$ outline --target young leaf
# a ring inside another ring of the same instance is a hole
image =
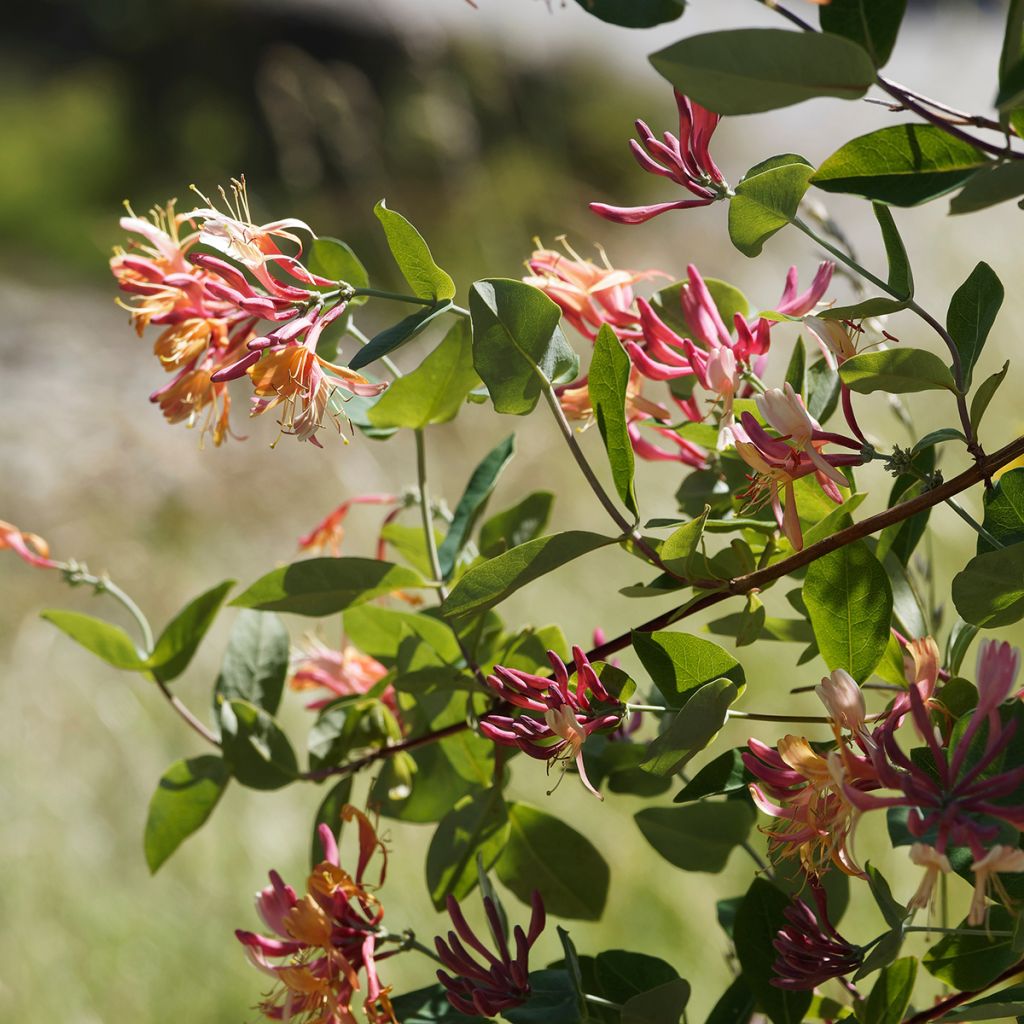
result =
[[[858,541],[822,556],[808,567],[802,592],[822,657],[830,669],[843,668],[859,682],[866,680],[883,656],[889,639],[893,602],[890,584],[885,570],[863,542]]]
[[[897,394],[944,389],[955,391],[956,385],[946,364],[934,354],[925,350],[905,348],[860,353],[846,361],[840,367],[839,372],[842,379],[852,391],[863,394],[881,391]]]
[[[512,803],[507,806],[511,828],[508,842],[496,865],[497,876],[519,899],[528,904],[534,889],[540,892],[548,912],[558,917],[595,921],[600,918],[606,902],[610,877],[608,865],[591,842],[560,819],[523,803]]]
[[[379,428],[422,428],[429,424],[448,422],[456,416],[464,403],[467,393],[480,383],[472,364],[472,338],[469,323],[464,319],[459,319],[417,369],[395,380],[368,412],[369,423]]]
[[[462,798],[438,824],[428,849],[426,861],[426,878],[429,893],[436,909],[442,910],[449,893],[461,901],[477,885],[477,857],[481,858],[484,871],[490,869],[501,855],[508,840],[510,827],[501,788],[493,787]]]
[[[261,709],[243,700],[221,700],[218,707],[223,754],[231,773],[242,785],[259,790],[272,790],[280,788],[292,782],[298,774],[298,764],[290,743],[271,716]]]
[[[458,618],[480,613],[500,603],[523,586],[598,548],[614,543],[614,539],[584,531],[569,531],[529,541],[470,569],[459,579],[444,603],[443,610],[446,617]]]
[[[360,370],[412,340],[437,318],[448,312],[452,305],[450,301],[443,301],[433,306],[427,306],[408,315],[398,322],[375,335],[366,346],[357,351],[349,362],[350,369]],[[373,425],[378,430],[391,429]]]
[[[823,31],[843,36],[862,46],[871,57],[876,67],[880,68],[886,64],[892,52],[906,8],[906,0],[833,0],[819,11],[820,24]]]
[[[730,238],[739,251],[750,258],[759,255],[766,240],[793,221],[814,169],[801,157],[789,154],[782,157],[777,157],[751,169],[746,177],[736,186],[735,194],[730,201],[728,222]]]
[[[338,558],[321,557],[301,561],[274,570],[259,579],[230,604],[237,607],[288,612],[308,616],[322,616],[335,613],[396,590],[421,588],[427,585],[420,575],[411,569],[375,559],[350,557]]]
[[[746,840],[757,815],[747,801],[730,800],[722,802],[693,803],[682,807],[650,807],[639,812],[633,817],[645,839],[665,860],[683,870],[719,873],[724,869],[732,851]]]
[[[188,665],[203,637],[211,625],[227,594],[235,584],[234,579],[222,583],[201,595],[188,604],[165,628],[157,640],[153,651],[145,664],[161,682],[170,681],[182,673]]]
[[[386,207],[385,200],[380,200],[374,208],[374,212],[384,229],[390,249],[400,270],[416,296],[440,301],[453,299],[456,292],[452,278],[437,266],[425,241],[413,225],[402,215]]]
[[[475,282],[469,295],[473,330],[473,357],[476,371],[486,386],[497,412],[520,415],[532,412],[547,384],[574,378],[578,368],[578,359],[559,328],[561,312],[558,306],[542,292],[522,282],[505,279],[490,279]]]
[[[738,661],[716,643],[684,633],[669,631],[658,631],[650,633],[634,632],[632,636],[634,650],[669,707],[683,707],[699,688],[712,681],[723,677],[742,687],[745,682],[744,670]]]
[[[636,520],[639,513],[634,483],[634,453],[627,429],[625,409],[627,391],[631,370],[631,362],[614,332],[604,323],[597,335],[588,375],[588,390],[600,433],[609,459],[614,483],[620,498]]]
[[[41,613],[41,618],[47,620],[86,649],[109,664],[121,670],[143,671],[145,664],[128,634],[119,627],[92,616],[72,611],[48,610]]]
[[[995,273],[987,263],[979,262],[968,278],[952,296],[946,319],[946,326],[955,343],[960,356],[963,378],[963,388],[966,393],[971,384],[974,365],[977,361],[1003,301],[1004,289]]]
[[[859,1024],[900,1024],[911,998],[916,977],[918,961],[915,957],[906,957],[897,960],[885,967],[876,981],[868,998],[858,1016]]]
[[[1024,543],[1016,543],[1002,549],[984,552],[970,560],[965,568],[954,577],[952,585],[953,602],[961,617],[967,622],[983,628],[993,628],[1012,624],[1024,617]]]
[[[631,28],[648,28],[677,19],[682,14],[687,0],[575,0],[579,5],[596,17],[611,24]]]
[[[227,699],[243,699],[274,715],[279,707],[289,660],[289,635],[277,614],[246,610],[241,611],[233,624],[215,687],[215,696],[220,695]]]
[[[489,558],[534,539],[542,534],[549,520],[554,500],[553,492],[539,491],[530,494],[516,505],[491,517],[483,523],[479,534],[478,545],[482,556]]]
[[[513,457],[515,449],[515,435],[510,435],[501,442],[477,465],[455,510],[447,535],[438,552],[443,580],[448,580],[452,575],[458,555],[470,537],[476,521],[484,510],[500,475]]]
[[[1011,362],[1007,359],[1001,370],[986,378],[978,387],[972,400],[970,408],[970,422],[975,433],[979,429],[982,419],[992,399],[1006,376]]]
[[[367,271],[352,249],[344,241],[326,236],[321,236],[314,239],[307,252],[306,265],[312,273],[336,282],[344,282],[356,288],[367,288],[370,282]],[[368,296],[354,296],[348,302],[348,306],[359,306],[367,301]],[[327,290],[327,285],[319,290]]]
[[[896,206],[912,206],[929,201],[955,188],[986,163],[984,155],[973,146],[954,138],[935,125],[910,123],[889,126],[851,140],[826,159],[809,182],[825,191],[858,195],[868,199]]]
[[[229,774],[222,757],[212,755],[203,755],[191,759],[177,761],[164,773],[150,802],[144,837],[144,848],[147,864],[151,873],[155,873],[185,839],[199,829],[207,819],[219,800],[228,782]]]
[[[821,96],[857,99],[874,83],[875,70],[868,53],[858,44],[832,34],[792,32],[767,27],[712,32],[691,36],[651,55],[650,60],[655,69],[681,92],[710,110],[727,115],[757,113],[783,107]]]

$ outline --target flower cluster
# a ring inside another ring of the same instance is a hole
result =
[[[603,799],[587,777],[581,750],[587,738],[594,733],[618,728],[627,708],[608,692],[581,648],[575,645],[572,652],[576,673],[576,686],[571,686],[568,667],[554,651],[547,652],[554,671],[553,677],[543,677],[497,665],[487,681],[492,691],[513,711],[519,708],[520,714],[506,714],[499,711],[490,712],[480,720],[480,733],[498,743],[515,746],[530,756],[549,763],[575,761],[583,785],[598,798]]]
[[[275,979],[276,987],[258,1007],[267,1019],[308,1024],[357,1024],[351,1006],[360,986],[359,972],[365,975],[366,993],[362,1008],[371,1024],[396,1024],[387,992],[378,979],[376,964],[393,952],[377,952],[383,909],[368,883],[364,882],[369,863],[378,850],[382,857],[377,886],[384,882],[387,854],[370,820],[357,809],[347,804],[342,811],[343,820],[358,823],[359,852],[355,877],[340,867],[337,844],[329,826],[321,823],[318,833],[325,859],[309,875],[306,894],[302,898],[273,871],[269,874],[271,884],[256,895],[256,907],[272,936],[265,936],[242,930],[235,931],[253,964]]]
[[[327,690],[327,695],[316,699],[307,705],[311,710],[320,710],[337,698],[365,694],[387,675],[387,669],[380,662],[349,644],[345,644],[341,650],[333,649],[314,637],[309,637],[303,648],[296,651],[292,658],[289,673],[289,684],[293,690],[302,691],[314,689]],[[381,699],[393,713],[398,712],[394,688],[389,685],[381,695]]]
[[[318,356],[315,349],[323,331],[346,310],[341,296],[328,310],[324,289],[339,284],[314,275],[300,263],[301,245],[297,230],[313,234],[303,222],[292,218],[257,226],[252,221],[243,180],[232,182],[232,200],[221,190],[228,212],[221,212],[203,196],[206,205],[181,215],[172,203],[152,211],[150,218],[137,217],[130,208],[119,224],[138,238],[127,250],[117,249],[109,264],[122,292],[130,297],[123,302],[140,337],[151,323],[163,328],[153,346],[162,367],[174,377],[150,396],[170,423],[203,421],[202,432],[219,445],[230,435],[228,381],[248,374],[253,387],[252,416],[281,406],[280,430],[319,445],[316,434],[328,422],[341,432],[341,401],[345,395],[377,395],[386,387]],[[298,256],[282,252],[278,240],[297,246]],[[260,333],[259,325],[266,320],[275,326]]]
[[[458,901],[450,894],[447,898],[447,909],[455,930],[448,932],[447,939],[435,938],[435,945],[440,961],[451,974],[444,970],[437,970],[437,978],[445,989],[449,1003],[461,1013],[473,1016],[494,1017],[502,1011],[523,1004],[530,996],[528,958],[530,949],[544,929],[546,917],[540,894],[535,890],[531,898],[532,911],[528,931],[517,925],[512,934],[515,950],[513,955],[501,916],[491,896],[484,896],[483,903],[488,926],[498,954],[492,953],[475,934],[464,917]]]

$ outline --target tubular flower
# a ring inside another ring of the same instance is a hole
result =
[[[840,668],[832,671],[830,675],[822,678],[815,691],[827,710],[830,717],[836,725],[853,733],[860,733],[865,726],[866,708],[863,693],[854,679],[844,670]]]
[[[1020,667],[1020,650],[1003,641],[983,640],[979,646],[976,675],[980,699],[993,706],[997,706],[1010,698]]]
[[[863,961],[863,950],[847,941],[830,922],[827,911],[827,902],[824,889],[812,880],[810,886],[818,914],[804,900],[794,899],[784,913],[788,923],[777,934],[772,944],[777,954],[773,967],[775,975],[769,982],[775,987],[791,990],[810,990],[830,979],[841,977],[857,969]]]
[[[607,323],[622,337],[640,337],[633,285],[644,279],[670,276],[661,271],[651,270],[642,272],[616,269],[611,265],[604,250],[598,247],[603,266],[578,256],[563,237],[561,241],[568,256],[555,250],[537,249],[526,262],[531,274],[523,278],[524,282],[538,288],[559,305],[564,315],[578,332],[593,341],[601,326]]]
[[[933,902],[935,885],[941,873],[946,875],[952,870],[947,856],[928,844],[918,842],[911,845],[909,856],[913,863],[925,868],[925,874],[918,888],[907,905],[908,909],[923,909]]]
[[[276,987],[258,1007],[267,1019],[305,1024],[357,1024],[351,1007],[356,992],[360,991],[360,971],[365,974],[366,993],[362,1009],[373,1024],[395,1023],[387,993],[378,979],[376,963],[392,954],[375,951],[383,910],[364,879],[371,858],[380,850],[382,859],[377,886],[384,882],[387,854],[368,818],[349,804],[342,809],[343,820],[358,822],[359,853],[355,877],[340,868],[337,845],[330,827],[321,823],[318,832],[325,858],[309,876],[306,893],[302,898],[274,872],[269,873],[271,884],[256,896],[257,909],[272,937],[241,930],[235,932],[254,965],[275,979]]]
[[[814,426],[808,439],[802,446],[795,448],[786,443],[787,434],[782,438],[772,438],[749,412],[744,412],[734,431],[737,452],[754,472],[750,486],[742,496],[750,507],[757,507],[766,500],[771,501],[777,524],[796,550],[802,549],[803,541],[793,484],[799,478],[813,474],[824,493],[838,504],[843,498],[837,487],[840,478],[844,487],[850,486],[837,467],[862,464],[861,454],[823,454],[821,450],[825,444],[833,442],[860,449],[860,444],[852,439],[822,431]],[[786,498],[784,507],[780,490]]]
[[[569,670],[554,651],[547,652],[554,671],[554,678],[537,676],[518,670],[497,666],[487,680],[489,686],[504,702],[527,713],[516,716],[491,712],[480,719],[480,730],[483,735],[497,743],[516,746],[529,756],[552,763],[574,761],[584,786],[599,799],[603,799],[590,782],[584,767],[582,748],[587,738],[596,732],[614,729],[620,724],[626,710],[624,705],[608,693],[581,648],[574,645],[573,654],[577,677],[575,687],[570,687]]]
[[[515,950],[514,956],[498,910],[490,896],[485,896],[483,902],[489,928],[498,956],[491,952],[470,928],[456,899],[451,894],[447,898],[447,909],[455,931],[448,931],[447,940],[435,937],[435,947],[442,963],[452,974],[439,969],[436,976],[444,988],[449,1002],[458,1012],[472,1016],[494,1017],[503,1011],[524,1003],[530,996],[528,958],[530,949],[545,927],[545,909],[539,893],[534,891],[531,899],[532,911],[528,932],[517,924],[512,934]]]
[[[33,533],[25,533],[12,524],[0,520],[0,550],[8,549],[12,551],[25,562],[38,568],[62,568],[61,564],[49,558],[50,552],[48,543],[41,537]]]
[[[1012,847],[996,844],[983,857],[975,859],[971,869],[975,876],[975,885],[967,920],[968,925],[977,926],[984,922],[987,912],[987,892],[993,887],[1005,902],[1009,902],[1009,898],[997,875],[1004,872],[1018,873],[1024,871],[1024,851],[1018,847]]]
[[[311,710],[319,710],[337,698],[368,693],[389,671],[372,657],[347,644],[340,651],[330,648],[315,637],[308,637],[304,647],[293,654],[289,670],[289,684],[293,690],[325,689],[330,694],[307,705]],[[398,710],[394,691],[390,686],[381,694],[381,699],[394,713]]]
[[[720,120],[720,115],[713,113],[676,91],[675,96],[679,118],[679,135],[664,132],[663,141],[658,139],[644,121],[638,119],[634,124],[640,141],[631,140],[630,145],[634,156],[641,168],[650,173],[667,178],[690,192],[694,198],[637,207],[618,207],[596,202],[590,204],[590,209],[606,219],[623,224],[641,223],[669,210],[706,206],[726,196],[729,187],[709,153],[709,142]]]
[[[834,369],[853,356],[857,354],[857,346],[853,329],[845,323],[837,320],[826,320],[815,317],[805,317],[804,325],[817,341],[828,365]]]
[[[344,528],[343,523],[353,505],[363,504],[391,506],[400,504],[401,499],[395,495],[378,493],[355,496],[342,503],[330,513],[308,533],[299,538],[298,545],[300,550],[318,552],[329,550],[334,557],[340,556],[341,543],[344,536]]]

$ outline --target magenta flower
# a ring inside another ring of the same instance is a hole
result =
[[[451,894],[447,898],[447,909],[456,931],[448,931],[447,940],[435,937],[435,947],[442,963],[452,974],[438,969],[437,978],[445,989],[450,1004],[461,1013],[474,1016],[494,1017],[502,1011],[523,1004],[530,996],[528,957],[530,949],[544,929],[546,914],[539,892],[534,891],[531,898],[532,910],[528,932],[518,925],[513,929],[514,957],[495,902],[487,895],[483,902],[489,928],[498,956],[491,952],[475,934],[464,917],[458,902]],[[473,956],[467,946],[478,955]]]
[[[980,699],[995,709],[1010,697],[1020,666],[1020,650],[1003,641],[983,640],[979,647],[976,672]]]
[[[830,979],[841,977],[857,969],[863,961],[863,949],[849,943],[833,926],[828,918],[826,896],[823,888],[812,880],[809,884],[818,914],[804,901],[796,898],[784,912],[788,924],[779,930],[773,942],[777,957],[773,965],[775,976],[769,981],[774,987],[790,990],[810,990]]]
[[[685,189],[696,198],[636,207],[618,207],[596,202],[590,204],[590,209],[606,219],[623,224],[641,223],[669,210],[706,206],[726,196],[729,187],[709,153],[710,140],[720,120],[720,115],[711,112],[676,91],[675,95],[679,116],[679,136],[665,131],[662,141],[658,139],[644,121],[638,119],[634,124],[641,141],[631,140],[630,145],[637,162],[647,172],[667,178]]]
[[[619,725],[626,711],[625,706],[607,692],[581,648],[574,645],[573,654],[577,677],[575,687],[571,687],[567,667],[554,651],[547,652],[554,671],[554,677],[543,677],[497,665],[487,681],[489,686],[506,704],[525,712],[515,716],[493,711],[480,719],[480,730],[483,735],[497,743],[516,746],[530,756],[549,763],[574,760],[584,786],[598,798],[603,799],[587,778],[581,749],[587,738],[596,732],[613,729]]]

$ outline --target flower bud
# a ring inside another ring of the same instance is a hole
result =
[[[853,678],[844,669],[836,669],[828,676],[823,678],[815,690],[833,721],[839,726],[855,733],[865,725],[866,709],[863,693]]]

